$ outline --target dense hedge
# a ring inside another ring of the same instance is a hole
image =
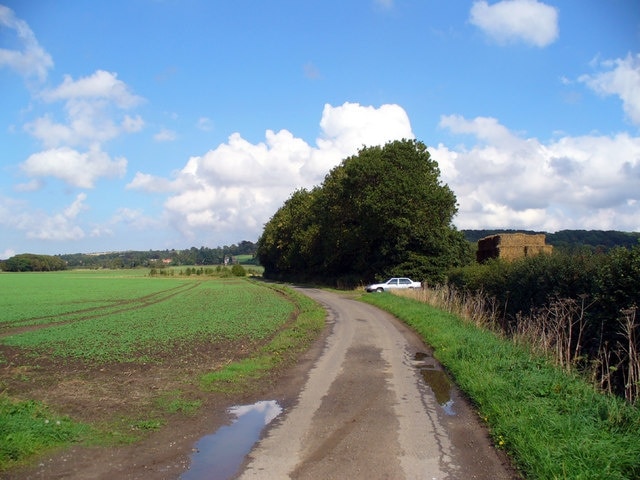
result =
[[[494,304],[499,322],[506,333],[511,334],[522,330],[521,322],[549,318],[549,314],[557,314],[551,308],[569,300],[579,307],[582,316],[578,318],[576,313],[570,321],[576,324],[580,321],[581,335],[576,335],[577,325],[571,339],[571,349],[577,353],[572,360],[585,367],[606,360],[610,366],[612,388],[620,393],[625,389],[628,373],[625,369],[629,359],[624,358],[629,349],[629,332],[625,332],[622,322],[625,316],[634,315],[636,319],[632,337],[636,350],[640,349],[640,323],[637,319],[637,308],[640,303],[640,245],[629,249],[616,248],[607,253],[591,253],[541,255],[523,259],[509,263],[497,260],[486,263],[450,270],[448,279],[449,285],[459,290],[484,295],[495,300]]]

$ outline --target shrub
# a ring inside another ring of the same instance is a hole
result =
[[[231,274],[234,276],[238,277],[242,277],[246,276],[246,271],[244,267],[242,265],[238,264],[234,264],[231,269]]]

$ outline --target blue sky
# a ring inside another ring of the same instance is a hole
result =
[[[525,228],[552,232],[563,229],[610,229],[640,232],[640,5],[637,0],[545,0],[464,1],[420,0],[224,1],[210,0],[18,0],[0,2],[0,259],[26,252],[46,254],[223,246],[258,238],[264,225],[294,190],[319,185],[330,169],[365,145],[381,144],[399,137],[424,141],[460,204],[454,223],[459,229]]]

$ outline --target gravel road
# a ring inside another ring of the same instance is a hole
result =
[[[265,435],[252,451],[239,478],[244,479],[504,479],[517,478],[503,454],[493,448],[486,431],[471,408],[454,386],[447,383],[446,377],[426,346],[411,330],[390,315],[374,307],[335,293],[314,289],[299,290],[320,302],[327,310],[331,330],[322,354],[312,368],[296,404],[268,429]]]

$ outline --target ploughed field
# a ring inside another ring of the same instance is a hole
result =
[[[151,431],[161,429],[172,415],[191,415],[210,399],[211,384],[207,384],[207,372],[217,372],[263,349],[294,319],[298,306],[289,296],[264,284],[242,278],[191,276],[150,277],[147,270],[117,271],[77,271],[0,274],[0,453],[0,472],[30,460],[47,449],[71,442],[81,442],[109,446],[135,442]],[[236,373],[231,382],[243,376]]]

